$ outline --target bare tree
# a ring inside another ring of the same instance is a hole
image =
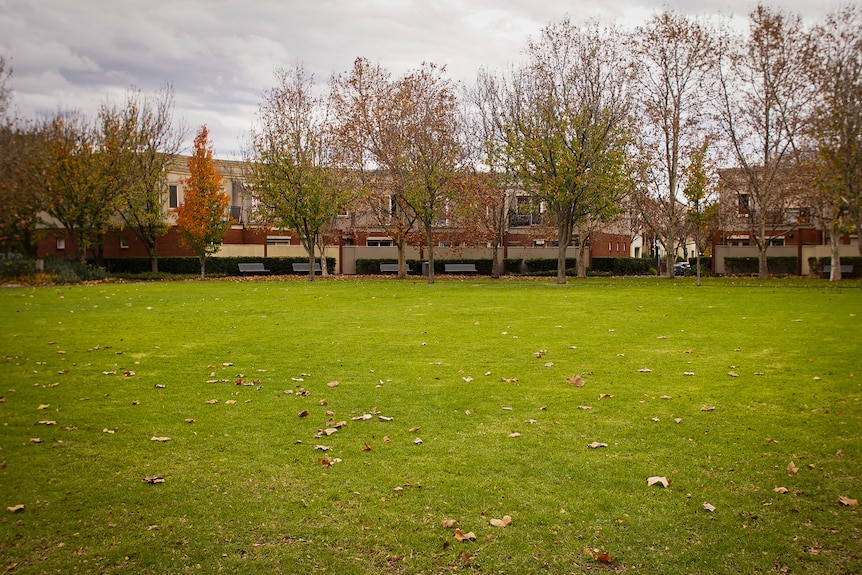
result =
[[[529,65],[513,72],[507,91],[504,123],[511,169],[527,189],[551,211],[557,227],[558,254],[557,283],[566,283],[566,251],[571,242],[576,225],[590,217],[597,217],[629,192],[630,182],[628,149],[631,141],[631,86],[633,79],[633,69],[619,30],[593,25],[579,27],[566,20],[543,29],[540,40],[528,45]]]
[[[813,161],[816,171],[815,186],[825,198],[820,203],[820,212],[833,240],[832,261],[830,279],[836,281],[841,279],[840,260],[838,256],[837,239],[842,230],[842,214],[847,213],[858,237],[862,239],[862,14],[858,6],[849,5],[827,16],[826,22],[814,29],[812,36],[813,57],[808,58],[810,79],[817,88],[818,97],[813,113],[809,133],[815,153]],[[862,240],[858,248],[862,256]]]
[[[333,80],[341,139],[357,143],[352,156],[355,165],[378,195],[389,197],[389,228],[397,231],[396,243],[399,249],[399,277],[405,277],[406,271],[404,251],[415,221],[422,224],[429,261],[429,284],[434,282],[434,261],[433,238],[435,223],[447,199],[452,197],[463,158],[459,138],[460,121],[458,103],[453,84],[444,75],[446,70],[429,63],[393,82],[389,72],[358,57],[351,72]],[[385,199],[373,205],[385,205]]]
[[[122,105],[103,104],[99,113],[103,130],[103,139],[108,135],[115,140],[113,151],[122,165],[113,171],[114,184],[121,192],[119,214],[124,224],[145,247],[151,260],[151,271],[158,272],[158,239],[166,234],[170,228],[165,212],[166,200],[168,192],[166,174],[176,158],[187,135],[187,129],[181,124],[175,124],[173,117],[174,104],[173,89],[167,84],[154,96],[148,97],[136,90],[130,91]]]
[[[705,25],[681,15],[667,11],[650,18],[646,24],[634,32],[634,52],[641,65],[638,78],[639,107],[643,121],[639,133],[639,151],[643,180],[641,190],[652,198],[639,204],[645,208],[642,216],[657,238],[664,244],[668,278],[673,278],[679,238],[686,222],[687,203],[682,193],[683,175],[687,167],[686,163],[703,139],[707,122],[708,87],[714,69],[715,51],[713,39]]]
[[[257,203],[258,216],[263,222],[297,231],[308,255],[309,265],[309,281],[314,281],[316,249],[324,226],[350,203],[353,190],[346,171],[336,163],[337,157],[333,148],[334,138],[329,125],[327,96],[315,93],[314,77],[307,76],[300,65],[292,69],[282,69],[277,72],[278,85],[267,92],[258,116],[259,128],[253,132],[248,167],[251,178],[250,193]],[[325,255],[321,249],[321,269],[326,266]]]
[[[721,172],[723,185],[736,195],[740,215],[758,249],[760,278],[768,278],[767,250],[772,240],[787,233],[787,228],[780,227],[785,221],[785,210],[792,205],[794,186],[788,181],[797,161],[798,145],[812,95],[811,86],[806,77],[806,35],[800,18],[758,5],[750,15],[750,31],[745,39],[725,34],[725,44],[720,51],[719,98],[718,121],[738,169]]]

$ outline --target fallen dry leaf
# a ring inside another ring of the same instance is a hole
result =
[[[161,437],[153,436],[152,438],[151,436],[151,441],[160,442],[165,442],[170,441],[170,437]]]
[[[30,438],[30,442],[38,444],[38,443],[42,443],[42,439],[40,438]]]
[[[672,421],[677,424],[681,424],[683,420],[680,418],[676,418]]]
[[[367,413],[362,415],[352,418],[352,420],[357,421],[364,421],[369,420],[373,418],[373,415]]]
[[[327,387],[334,388],[339,386],[339,382],[335,380],[333,380],[327,383]]]
[[[703,508],[706,510],[710,512],[713,512],[717,509],[712,504],[705,502],[703,504]]]
[[[787,472],[790,474],[796,474],[798,471],[798,469],[792,460],[788,465],[787,468]]]
[[[613,396],[612,394],[604,393],[600,393],[598,397],[599,400],[607,398],[612,398]]]
[[[491,525],[497,527],[505,527],[510,524],[512,519],[509,515],[505,515],[502,519],[491,519],[490,522]]]
[[[567,378],[567,382],[578,387],[582,387],[586,384],[585,383],[579,375],[575,375],[575,376]]]
[[[184,420],[186,423],[190,423],[190,424],[195,422],[195,419],[191,418],[188,418]]]
[[[38,422],[38,424],[45,425],[49,426],[56,425],[56,421],[50,420],[42,420]]]
[[[390,443],[391,441],[391,440],[388,436],[384,436],[383,438],[383,442],[386,443]]]
[[[648,368],[641,368],[637,370],[639,371],[637,372],[644,373],[650,373],[652,370]]]
[[[367,442],[363,445],[362,451],[365,451],[363,452],[371,451],[371,447],[369,446]]]
[[[204,402],[207,404],[217,404],[219,400],[217,399],[211,399]]]
[[[50,404],[40,404],[37,408],[37,410],[42,410],[46,409],[50,407]]]
[[[522,435],[518,432],[512,432],[507,436],[513,438],[519,437]]]
[[[413,443],[417,445],[421,444],[423,443],[422,439],[417,437],[417,438],[413,440]]]
[[[729,371],[727,375],[731,377],[739,377],[739,375],[734,371]]]
[[[460,528],[456,528],[455,533],[454,531],[453,536],[458,542],[469,541],[474,541],[476,538],[476,536],[473,532],[463,533]]]
[[[462,377],[463,381],[469,383],[473,381],[473,378],[469,376],[464,376],[466,377]]]
[[[666,488],[670,483],[666,477],[661,476],[655,476],[647,478],[647,482],[648,486],[659,485]]]
[[[516,378],[507,378],[503,377],[505,378],[501,378],[501,382],[502,381],[506,383],[513,383],[518,382],[518,379]]]
[[[226,400],[225,403],[227,405],[231,405],[236,403],[236,400],[230,399],[232,400]]]
[[[331,446],[321,445],[316,445],[315,448],[316,450],[327,451],[331,449]]]
[[[308,416],[309,415],[309,411],[305,410],[302,410],[298,415],[299,418],[304,418]]]
[[[552,362],[546,362],[544,365],[544,366],[549,368],[554,366],[554,363]]]
[[[411,433],[415,433],[415,432],[419,431],[420,428],[418,427],[411,427],[408,431]]]
[[[20,504],[16,505],[7,507],[7,510],[11,513],[19,513],[24,511],[25,509],[25,505],[23,504]]]
[[[142,481],[149,484],[161,484],[166,482],[163,476],[158,475],[156,476],[148,476],[143,478]]]
[[[710,406],[704,405],[701,409],[702,412],[712,411],[716,409],[715,406]]]
[[[780,487],[778,487],[774,488],[774,492],[781,494],[785,494],[789,492],[790,491],[786,488],[782,486]]]
[[[595,441],[587,445],[589,448],[594,449],[600,448],[604,448],[608,447],[608,443],[601,443]]]
[[[456,525],[457,521],[457,520],[452,519],[442,520],[441,525],[442,527],[448,529]]]
[[[850,498],[845,496],[841,496],[837,499],[838,503],[844,506],[856,506],[859,502],[855,499]]]
[[[592,406],[583,405],[579,405],[578,408],[579,409],[584,410],[588,410],[592,409]]]

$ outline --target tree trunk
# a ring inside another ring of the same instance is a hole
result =
[[[837,225],[833,223],[830,230],[830,253],[831,257],[830,276],[830,282],[842,281],[842,274],[840,262],[840,255],[839,251],[840,247],[840,233]]]
[[[200,277],[201,280],[205,280],[205,271],[206,253],[201,253],[203,254],[199,254],[199,258],[201,274]]]
[[[572,232],[572,225],[569,220],[559,222],[558,231],[558,252],[557,275],[556,283],[560,285],[566,284],[566,256],[567,248],[571,240]]]
[[[499,278],[501,275],[501,271],[502,265],[499,256],[500,251],[499,246],[496,242],[492,244],[492,263],[491,278]]]
[[[581,237],[579,240],[577,262],[576,261],[577,271],[577,278],[586,278],[587,262],[587,245],[585,238]]]
[[[757,241],[757,244],[759,252],[759,268],[758,275],[759,279],[768,279],[769,277],[767,254],[768,244],[765,231],[765,222],[761,221],[759,228],[759,237]]]
[[[401,238],[396,241],[398,252],[398,279],[406,279],[407,275],[406,254],[406,244],[405,239]]]
[[[313,249],[309,251],[308,260],[309,265],[308,278],[308,282],[315,282],[315,266],[316,260]]]
[[[676,251],[672,248],[675,242],[671,241],[669,243],[671,249],[668,249],[665,257],[667,270],[667,278],[671,280],[675,278],[675,271],[674,266],[676,262]]]
[[[428,284],[434,284],[435,280],[434,273],[434,265],[433,242],[433,237],[432,230],[430,223],[426,229],[426,244],[428,248],[428,258],[429,262],[428,279]]]

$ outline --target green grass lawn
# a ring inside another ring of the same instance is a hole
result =
[[[699,289],[692,280],[592,279],[558,287],[547,280],[481,280],[422,281],[280,280],[143,283],[0,289],[0,511],[0,569],[15,573],[443,573],[469,571],[488,573],[858,573],[862,568],[859,506],[842,504],[862,496],[862,291],[855,282],[707,280]],[[667,477],[668,487],[646,484],[654,476]],[[501,528],[489,522],[508,515],[512,522]],[[455,529],[476,539],[456,541]]]

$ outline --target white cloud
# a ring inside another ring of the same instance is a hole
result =
[[[75,107],[92,114],[108,94],[120,95],[133,85],[150,94],[167,82],[174,85],[178,114],[193,126],[208,122],[217,152],[224,156],[239,149],[238,141],[250,127],[263,90],[272,85],[276,68],[300,63],[322,83],[334,73],[348,70],[358,55],[381,64],[397,75],[419,66],[424,61],[445,65],[451,78],[470,83],[480,68],[502,69],[521,60],[522,50],[530,36],[536,37],[543,26],[569,16],[574,22],[597,18],[630,26],[642,21],[652,12],[668,8],[691,14],[737,14],[742,21],[755,4],[754,0],[605,0],[601,2],[498,0],[314,0],[251,0],[245,3],[232,0],[73,0],[58,1],[0,0],[0,54],[11,60],[14,71],[12,82],[16,107],[25,115]],[[782,0],[780,8],[817,19],[841,4],[841,0]]]

